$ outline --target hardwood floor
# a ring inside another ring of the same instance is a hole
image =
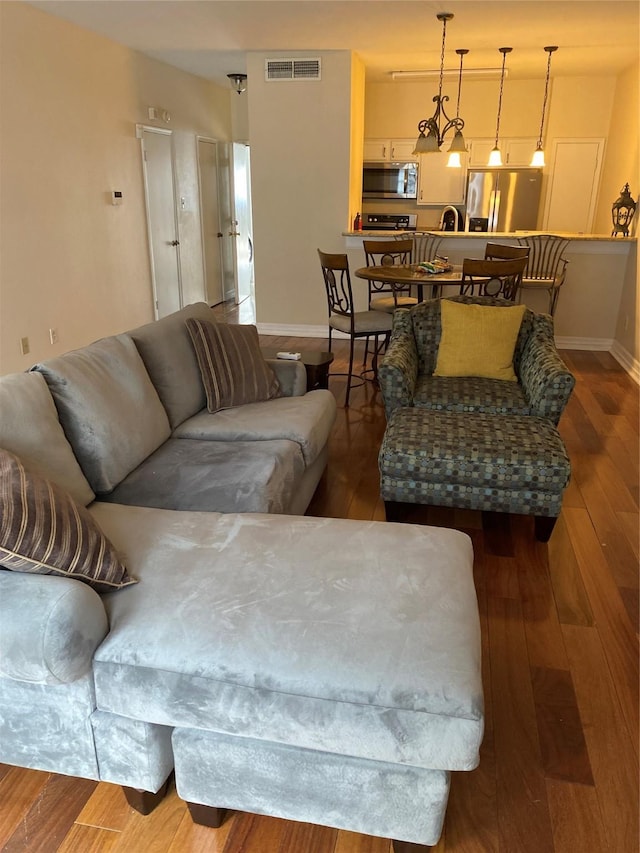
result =
[[[475,553],[474,571],[482,626],[486,729],[479,768],[470,773],[454,773],[444,832],[437,853],[632,853],[638,850],[638,510],[639,488],[638,388],[609,354],[563,351],[563,357],[578,379],[576,389],[559,427],[574,467],[562,512],[548,546],[534,540],[532,518],[433,508],[416,509],[411,518],[414,523],[457,527],[472,536]],[[390,842],[353,833],[238,813],[216,830],[194,825],[174,789],[153,813],[145,818],[129,808],[119,787],[0,765],[0,848],[7,853],[76,853],[184,853],[390,853]],[[309,515],[385,520],[378,490],[377,453],[386,423],[379,392],[369,381],[353,391],[351,408],[344,410],[344,378],[329,380],[339,404],[328,468],[309,509]],[[263,345],[295,350],[325,348],[325,340],[269,337]],[[346,368],[347,343],[337,342],[332,373]]]

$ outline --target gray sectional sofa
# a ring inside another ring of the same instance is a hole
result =
[[[273,364],[285,396],[209,414],[193,347],[184,326],[187,316],[212,321],[209,307],[199,303],[157,322],[37,365],[31,372],[0,377],[0,449],[19,460],[27,476],[53,483],[98,526],[137,583],[104,593],[72,577],[7,570],[11,555],[0,553],[0,663],[0,762],[120,784],[134,807],[149,812],[173,771],[179,796],[189,802],[195,819],[229,808],[318,823],[396,839],[396,849],[437,842],[442,827],[452,771],[471,770],[477,763],[483,728],[479,630],[470,539],[459,531],[302,516],[325,466],[336,403],[328,390],[305,392],[304,368],[296,361]],[[9,517],[7,492],[0,481],[4,520]]]

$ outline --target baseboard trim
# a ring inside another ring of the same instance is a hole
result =
[[[640,385],[640,362],[636,359],[620,344],[614,340],[610,351],[612,355],[638,385]]]
[[[328,339],[328,325],[289,325],[262,323],[257,324],[258,333],[262,335],[274,336],[297,337],[322,338]],[[349,339],[349,335],[340,332],[334,331],[332,337],[340,339]]]
[[[601,351],[610,352],[614,343],[614,339],[571,337],[555,336],[555,342],[558,349],[569,349],[589,351]]]
[[[623,347],[613,339],[573,337],[555,337],[556,346],[561,349],[610,352],[612,355],[637,383],[640,384],[640,363]],[[257,327],[260,335],[271,336],[321,338],[328,339],[328,330],[326,325],[297,325],[258,323]],[[332,336],[336,339],[349,339],[348,335],[335,331]]]

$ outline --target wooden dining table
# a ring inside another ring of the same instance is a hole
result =
[[[453,265],[451,270],[444,272],[430,273],[421,268],[418,264],[389,264],[363,267],[355,270],[355,276],[368,281],[383,282],[392,286],[396,285],[404,287],[408,284],[416,288],[418,301],[422,302],[424,298],[424,285],[431,286],[431,298],[437,297],[442,286],[459,284],[462,280],[462,265]]]

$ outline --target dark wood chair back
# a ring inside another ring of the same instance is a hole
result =
[[[514,259],[497,260],[477,259],[463,259],[463,274],[460,289],[460,295],[489,296],[497,296],[511,301],[515,301],[527,261],[526,257]]]
[[[363,246],[367,266],[384,266],[402,264],[410,264],[412,260],[413,240],[405,237],[404,239],[382,240],[363,240]],[[411,285],[392,285],[388,283],[371,280],[369,284],[369,296],[368,300],[369,308],[373,308],[371,301],[381,294],[390,294],[393,298],[392,308],[398,305],[398,297],[404,295],[410,295]],[[412,300],[415,304],[418,300]]]
[[[525,246],[516,246],[487,242],[485,249],[485,259],[496,260],[516,259],[529,256],[529,247]]]
[[[349,269],[348,258],[347,254],[337,254],[325,253],[318,249],[318,253],[320,260],[325,286],[329,316],[336,314],[347,317],[352,317],[354,313],[354,305],[352,288]]]

